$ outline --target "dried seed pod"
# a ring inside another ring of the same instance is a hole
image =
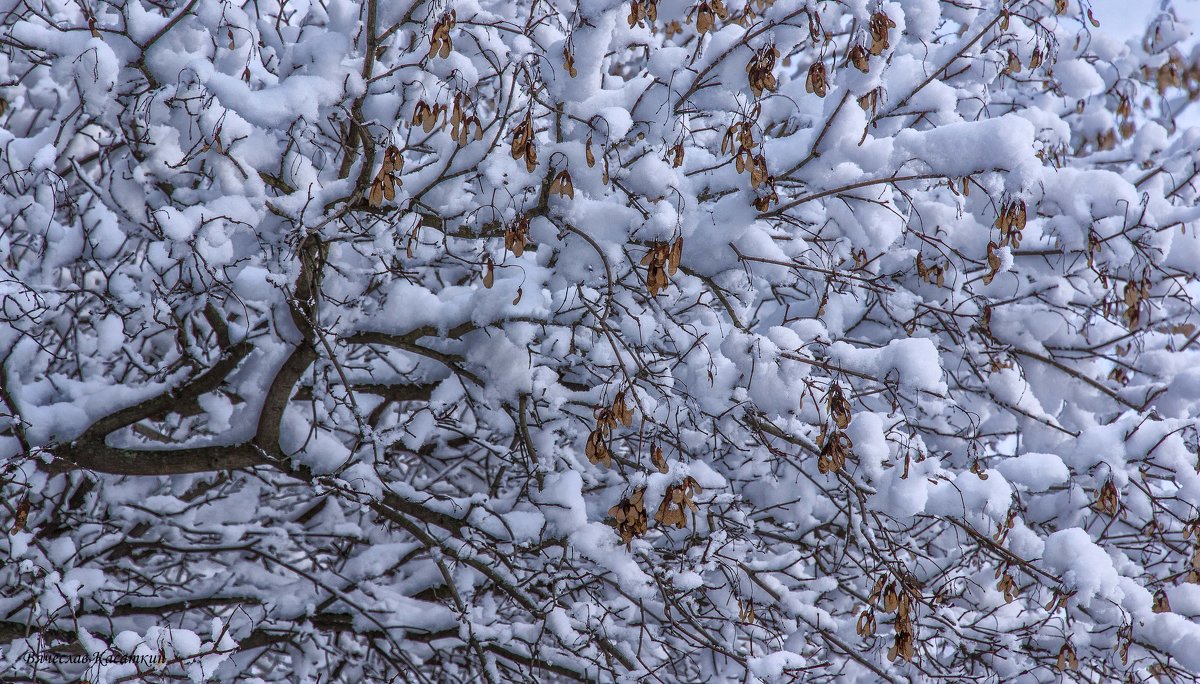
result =
[[[751,173],[751,187],[756,188],[763,184],[768,177],[768,173],[765,158],[762,154],[752,156],[750,165]]]
[[[840,429],[845,429],[851,421],[852,417],[852,412],[850,404],[846,399],[839,385],[835,383],[830,387],[826,397],[826,401],[830,415],[833,419],[836,426]]]
[[[494,281],[494,263],[490,255],[485,255],[484,264],[484,268],[483,283],[485,287],[489,289],[493,287]]]
[[[648,530],[648,516],[643,504],[644,488],[638,488],[609,509],[608,513],[613,519],[612,525],[617,529],[622,541],[629,548],[633,539],[641,536]]]
[[[838,430],[830,434],[822,447],[818,457],[818,471],[823,474],[840,472],[844,467],[853,446],[853,442],[845,433]]]
[[[680,263],[683,245],[683,239],[680,235],[672,244],[668,259],[668,274],[672,276],[676,274]]]
[[[647,287],[650,295],[655,296],[666,288],[669,282],[666,268],[670,257],[670,248],[666,243],[654,242],[640,264],[648,267],[647,280]]]
[[[505,232],[505,248],[511,252],[517,257],[522,256],[528,242],[528,236],[530,228],[530,224],[528,218],[523,215],[518,217],[512,222],[506,225]]]
[[[777,191],[774,189],[773,178],[768,176],[768,192],[760,192],[751,202],[752,206],[757,210],[761,212],[767,212],[774,203],[778,203],[779,199]]]
[[[1072,670],[1078,670],[1079,665],[1077,656],[1075,651],[1070,644],[1064,644],[1060,650],[1057,660],[1057,668],[1060,672],[1065,671],[1068,667]],[[1060,1],[1065,5],[1065,0]]]
[[[395,199],[395,188],[402,183],[394,176],[402,169],[403,159],[399,150],[394,146],[390,145],[386,148],[380,170],[371,183],[368,199],[369,206],[378,208],[385,199],[390,201]]]
[[[595,158],[592,149],[592,137],[589,135],[586,141],[585,148],[585,156],[588,167],[591,168],[595,166]]]
[[[1006,74],[1015,74],[1021,72],[1022,66],[1019,58],[1014,51],[1010,50],[1009,49],[1005,71]]]
[[[565,47],[563,52],[564,60],[564,65],[571,78],[575,78],[577,75],[573,55],[569,47]]]
[[[9,532],[15,534],[24,530],[26,526],[29,512],[31,507],[31,503],[28,495],[25,495],[18,504],[16,508],[13,524]]]
[[[826,70],[822,62],[817,61],[810,66],[806,80],[806,92],[810,93],[814,93],[820,97],[825,97],[827,90]]]
[[[602,430],[598,427],[589,434],[585,449],[585,453],[592,465],[602,464],[606,467],[612,467],[612,462],[611,453],[606,443]]]
[[[528,113],[524,120],[514,128],[511,144],[511,155],[513,159],[521,159],[525,154],[526,146],[531,143],[532,135],[532,123],[530,115]]]
[[[703,0],[696,9],[696,25],[698,33],[702,35],[712,30],[715,22],[715,14],[709,2]]]
[[[531,114],[527,113],[524,119],[514,129],[511,147],[511,154],[513,159],[525,159],[527,172],[533,172],[537,165],[536,145],[534,140],[535,136]]]
[[[651,462],[661,474],[667,474],[670,470],[663,454],[662,448],[656,444],[652,444],[651,449]]]
[[[1108,479],[1101,488],[1098,498],[1091,506],[1095,511],[1111,516],[1115,516],[1120,510],[1121,505],[1118,491],[1112,479]]]
[[[454,9],[444,13],[435,24],[430,39],[430,47],[427,57],[431,58],[436,55],[444,60],[452,50],[452,40],[450,36],[450,31],[456,24],[456,15]]]
[[[871,39],[870,54],[878,56],[890,47],[889,42],[889,29],[897,26],[884,11],[878,11],[871,16],[868,26]]]
[[[625,391],[621,390],[616,394],[612,408],[613,415],[625,426],[631,426],[633,415],[632,409],[629,407],[625,397]]]
[[[856,633],[863,638],[869,638],[875,634],[877,626],[874,610],[869,608],[859,614],[856,624]]]
[[[862,72],[865,73],[869,72],[870,67],[868,50],[862,46],[856,44],[850,48],[848,56],[849,62]]]
[[[735,123],[728,128],[722,138],[721,151],[722,155],[727,154],[732,152],[736,135],[736,129],[742,124],[738,123]]]
[[[746,67],[748,82],[756,98],[760,97],[764,91],[775,91],[777,87],[777,80],[773,73],[780,51],[772,44],[756,50]]]
[[[989,242],[987,246],[987,261],[989,269],[988,273],[984,275],[983,280],[985,285],[990,284],[1001,267],[1002,263],[997,251],[1000,247],[994,242]]]
[[[563,197],[574,199],[574,193],[572,180],[568,171],[563,168],[555,177],[552,181],[549,190],[549,194],[557,194]]]
[[[668,486],[661,503],[655,515],[655,520],[661,524],[668,526],[673,525],[680,529],[685,528],[687,521],[686,511],[690,510],[694,513],[698,512],[698,506],[691,500],[694,494],[700,492],[702,488],[694,478],[688,476],[680,483]]]

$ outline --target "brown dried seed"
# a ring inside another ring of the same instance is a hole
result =
[[[715,22],[715,16],[713,10],[708,2],[701,2],[697,10],[697,19],[696,24],[698,32],[702,35],[712,30]]]
[[[820,97],[825,97],[827,91],[826,72],[824,65],[820,62],[816,62],[810,66],[806,80],[806,92],[814,93]]]
[[[849,59],[851,63],[863,73],[869,72],[870,67],[868,50],[860,45],[854,45],[849,52]]]
[[[665,474],[669,473],[669,468],[662,451],[661,447],[654,443],[651,448],[651,461],[660,473]]]
[[[683,238],[679,237],[673,242],[668,259],[668,274],[674,276],[679,266],[683,245]]]
[[[29,512],[32,505],[27,494],[21,499],[16,508],[13,525],[10,532],[14,534],[24,530],[26,525]]]
[[[569,48],[564,48],[564,64],[571,78],[575,78],[577,75],[577,71],[575,67],[573,56]]]

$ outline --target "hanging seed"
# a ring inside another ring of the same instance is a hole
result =
[[[698,34],[703,35],[712,30],[715,22],[715,16],[709,2],[701,2],[697,10],[697,16],[696,23]]]
[[[23,531],[26,527],[28,515],[31,507],[31,503],[28,494],[21,499],[16,508],[13,524],[10,531],[13,534]]]
[[[869,72],[870,67],[868,50],[860,45],[855,44],[849,51],[849,61],[858,69],[864,73]]]
[[[564,48],[564,64],[571,78],[575,78],[577,75],[577,70],[576,70],[573,56],[569,48]]]
[[[806,83],[806,92],[810,93],[814,93],[820,97],[825,97],[827,84],[826,79],[826,71],[822,62],[816,62],[809,67]]]
[[[669,275],[674,276],[678,269],[680,262],[683,245],[683,239],[680,235],[672,244],[668,259],[668,271]]]
[[[897,26],[884,11],[880,11],[873,14],[869,21],[868,27],[872,42],[870,49],[871,54],[877,56],[881,55],[883,51],[889,48],[889,29]]]
[[[661,474],[668,474],[669,468],[667,463],[663,454],[662,448],[656,444],[652,444],[651,449],[651,462]]]

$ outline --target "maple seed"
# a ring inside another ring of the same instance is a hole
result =
[[[839,385],[834,383],[831,387],[827,395],[826,400],[830,414],[839,429],[845,429],[851,421],[852,416],[850,403],[845,398]]]
[[[590,433],[586,444],[585,451],[590,463],[594,465],[598,464],[602,464],[606,467],[612,467],[612,462],[611,453],[605,441],[604,435],[601,427],[598,427]]]
[[[557,174],[553,180],[549,188],[549,193],[554,194],[573,199],[574,195],[573,184],[569,172],[565,169]]]
[[[427,57],[431,58],[436,55],[443,59],[447,58],[452,50],[453,45],[449,33],[456,23],[456,15],[454,10],[450,10],[439,19],[434,26],[430,39],[430,46]]]
[[[683,245],[683,237],[678,237],[673,243],[668,258],[668,274],[674,277],[679,267]]]
[[[609,509],[608,513],[614,521],[610,524],[616,528],[624,544],[629,549],[634,538],[642,536],[648,530],[648,516],[643,504],[644,488],[638,488]]]
[[[755,52],[746,67],[749,85],[755,96],[760,97],[764,91],[775,91],[777,87],[777,80],[773,73],[779,54],[778,50],[773,44],[764,47]]]
[[[396,187],[402,184],[395,175],[403,168],[403,158],[396,146],[390,146],[385,150],[383,162],[380,170],[371,183],[368,199],[369,205],[374,208],[380,207],[385,199],[389,201],[394,200]]]
[[[685,527],[687,523],[686,511],[690,510],[694,513],[698,512],[698,508],[692,500],[694,494],[700,492],[702,488],[694,478],[687,476],[681,483],[668,486],[660,506],[655,515],[655,520],[661,524],[681,529]]]
[[[656,296],[660,292],[666,289],[668,282],[667,266],[671,258],[672,248],[663,242],[654,242],[640,264],[648,267],[647,286],[650,296]],[[677,240],[679,251],[683,250],[681,240]]]
[[[651,449],[651,462],[661,474],[669,474],[669,468],[667,463],[663,454],[662,448],[656,444],[652,444]]]
[[[1022,66],[1019,58],[1011,49],[1008,53],[1007,65],[1005,70],[1007,74],[1015,74],[1021,72]]]
[[[517,257],[522,256],[528,243],[528,236],[530,228],[530,224],[529,219],[524,214],[505,226],[505,248]]]
[[[870,68],[869,59],[869,54],[866,48],[860,45],[854,45],[850,50],[848,56],[851,63],[863,73],[868,73]]]
[[[537,159],[536,146],[534,142],[534,132],[531,114],[527,113],[524,119],[514,130],[511,146],[511,155],[514,160],[525,159],[527,172],[533,172],[537,165]]]
[[[628,427],[632,424],[633,413],[625,399],[625,391],[621,390],[616,394],[611,411],[614,416],[624,425]]]
[[[987,261],[989,268],[989,272],[983,276],[983,284],[987,285],[991,283],[995,276],[999,271],[1002,265],[1000,257],[997,252],[1000,246],[993,242],[989,242],[987,246]]]
[[[886,13],[880,11],[873,14],[869,21],[869,32],[871,37],[872,43],[869,50],[872,55],[878,56],[890,47],[889,40],[889,29],[897,26]]]
[[[27,494],[19,503],[16,509],[13,525],[11,529],[11,533],[15,534],[24,530],[26,525],[31,503]]]
[[[826,96],[827,88],[826,71],[822,62],[816,62],[809,68],[806,83],[806,92],[815,94],[822,98]]]
[[[702,35],[712,30],[715,22],[715,14],[709,2],[701,2],[696,11],[697,15],[696,22],[697,31]]]
[[[1064,644],[1060,651],[1057,660],[1057,668],[1060,672],[1064,671],[1069,667],[1073,670],[1078,670],[1079,665],[1077,656],[1073,647],[1068,644]]]
[[[564,64],[571,78],[575,78],[577,75],[577,71],[574,64],[574,58],[569,48],[564,48]]]
[[[485,256],[485,272],[483,278],[484,287],[489,289],[493,287],[494,281],[494,263],[490,255]]]
[[[852,440],[843,431],[835,430],[825,441],[818,455],[818,470],[821,474],[836,473],[843,469],[853,446]]]

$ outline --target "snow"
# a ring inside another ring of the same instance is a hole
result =
[[[993,119],[949,124],[929,131],[905,130],[896,135],[891,160],[898,165],[910,164],[924,171],[953,178],[959,178],[995,168],[1016,172],[1034,164],[1033,155],[1034,130],[1028,122],[1019,116],[1007,115]]]
[[[0,481],[7,514],[0,540],[0,611],[28,630],[0,644],[8,677],[31,678],[25,654],[74,637],[88,654],[145,655],[147,662],[42,663],[45,681],[256,680],[281,662],[290,680],[392,681],[418,668],[430,681],[561,678],[607,681],[917,681],[924,671],[1023,684],[1054,680],[1053,654],[1067,641],[1093,678],[1144,678],[1145,662],[1200,672],[1200,597],[1193,584],[1200,400],[1196,310],[1200,257],[1196,76],[1195,3],[1023,3],[918,0],[740,3],[685,0],[407,3],[292,0],[286,8],[46,1],[9,8],[0,55]],[[900,614],[868,599],[877,582],[909,589],[917,663],[884,656],[897,642]],[[1128,668],[1112,657],[1128,624],[1134,628]],[[428,126],[414,120],[419,102],[435,111]],[[483,135],[453,135],[469,119]]]
[[[1112,601],[1119,604],[1123,597],[1120,578],[1109,555],[1094,543],[1086,531],[1079,528],[1068,528],[1051,533],[1045,540],[1045,550],[1041,563],[1049,570],[1061,575],[1067,588],[1076,592],[1070,603],[1086,608],[1100,601]]]
[[[1031,452],[1003,460],[996,464],[996,469],[1009,481],[1035,492],[1044,491],[1052,487],[1067,482],[1071,474],[1060,457],[1054,454]]]

